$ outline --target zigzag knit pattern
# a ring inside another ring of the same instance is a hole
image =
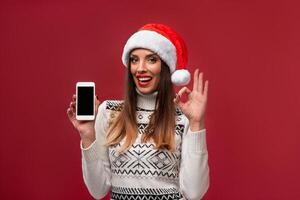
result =
[[[124,104],[124,101],[120,100],[107,100],[106,105],[106,109],[114,111],[121,111],[122,108]],[[152,112],[155,110],[150,110],[138,107],[137,108],[136,110],[139,111]],[[177,116],[179,116],[183,114],[181,110],[177,108],[176,107],[175,114]]]
[[[130,195],[126,194],[119,194],[112,192],[111,196],[111,200],[177,200],[182,199],[183,196],[178,192],[173,194],[155,195],[144,195],[134,194]]]
[[[119,154],[116,150],[112,148],[109,152],[111,164],[111,172],[116,175],[128,175],[154,177],[170,178],[174,179],[178,179],[179,173],[179,167],[180,153],[178,152],[172,153],[166,150],[155,150],[153,144],[133,144],[131,148],[122,154]]]
[[[166,189],[158,188],[159,189],[151,188],[134,188],[116,187],[112,187],[112,192],[111,199],[118,200],[177,200],[182,199],[183,196],[180,194],[176,188],[170,188]]]
[[[113,186],[112,189],[112,191],[116,193],[120,193],[125,194],[123,193],[130,194],[138,194],[149,195],[153,194],[157,195],[166,194],[172,194],[177,192],[177,189],[175,188],[165,188],[167,189],[161,188],[135,188],[117,187]]]

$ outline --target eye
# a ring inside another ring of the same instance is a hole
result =
[[[130,57],[130,63],[135,64],[138,60],[138,59],[134,57]]]
[[[156,63],[158,59],[156,57],[152,56],[150,57],[149,57],[148,61],[152,64]]]

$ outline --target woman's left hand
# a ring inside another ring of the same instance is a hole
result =
[[[204,122],[206,106],[207,102],[208,86],[208,80],[205,81],[204,88],[203,85],[203,73],[202,71],[199,75],[199,69],[196,69],[194,73],[193,88],[192,92],[186,87],[181,88],[180,90],[174,99],[174,101],[179,107],[188,119],[190,124],[190,127],[192,131],[198,130],[204,128]],[[187,94],[188,100],[184,103],[181,98],[183,94]]]

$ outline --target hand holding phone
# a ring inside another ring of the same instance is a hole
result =
[[[93,113],[94,113],[94,118],[93,120],[79,120],[77,119],[77,116],[79,116],[78,118],[82,118],[82,117],[80,117],[80,114],[85,113],[85,112],[77,112],[77,107],[78,107],[77,102],[84,103],[82,101],[79,100],[82,99],[80,97],[78,98],[78,95],[75,95],[75,93],[72,98],[72,101],[70,102],[70,105],[69,108],[67,109],[67,114],[69,119],[73,125],[79,133],[82,141],[82,143],[84,148],[87,147],[95,140],[95,128],[94,128],[94,125],[95,125],[95,117],[97,113],[98,107],[100,105],[100,101],[98,99],[95,99],[95,95],[93,96],[93,102],[94,102],[93,106],[92,106],[94,109]],[[87,109],[89,112],[86,112],[88,114],[91,113],[91,110]],[[75,92],[79,94],[80,92],[78,92],[77,84],[76,85],[77,92]],[[95,93],[95,87],[93,85],[94,91],[92,93]],[[78,84],[79,88],[81,84]],[[84,117],[83,118],[86,118],[84,114]],[[86,117],[91,119],[90,117]],[[78,113],[79,115],[75,114]],[[83,85],[86,86],[86,84]],[[81,97],[83,97],[82,95]],[[91,106],[90,104],[89,106]],[[85,110],[84,108],[83,110]]]

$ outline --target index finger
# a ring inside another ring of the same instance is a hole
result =
[[[197,91],[198,91],[199,87],[198,89],[198,79],[199,69],[197,68],[194,72],[193,88],[193,92],[194,90]]]

